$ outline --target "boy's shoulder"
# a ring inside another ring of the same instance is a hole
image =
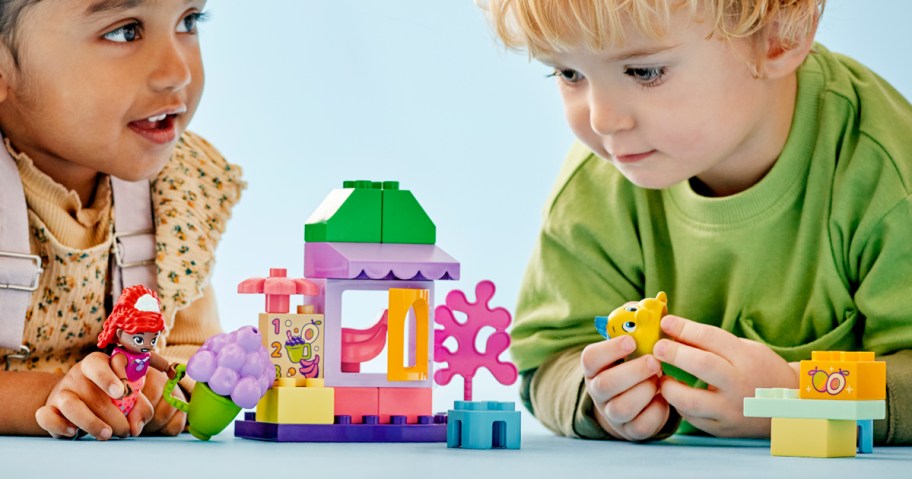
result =
[[[634,194],[638,189],[631,183],[612,165],[606,160],[599,157],[577,139],[571,147],[565,158],[553,188],[547,200],[544,213],[547,217],[554,209],[563,205],[576,211],[580,211],[581,203],[591,204],[591,200],[601,197],[610,197],[616,201]]]
[[[912,193],[912,150],[909,139],[912,128],[912,104],[889,83],[870,69],[848,56],[830,52],[817,44],[809,62],[809,68],[819,73],[824,81],[820,112],[823,131],[843,130],[836,137],[840,143],[840,161],[847,163],[840,165],[840,170],[857,172],[859,168],[867,169],[888,167],[897,174],[906,194]]]

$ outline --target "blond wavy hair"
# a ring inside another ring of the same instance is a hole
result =
[[[489,15],[497,34],[507,48],[526,51],[534,57],[560,52],[572,47],[583,46],[593,50],[600,50],[606,47],[623,45],[629,28],[658,40],[665,34],[673,14],[686,8],[695,19],[708,19],[712,27],[711,37],[726,39],[757,39],[764,32],[764,38],[774,38],[781,49],[790,49],[804,42],[814,32],[827,0],[475,0]]]

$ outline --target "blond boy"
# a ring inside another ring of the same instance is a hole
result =
[[[798,387],[797,361],[810,357],[811,350],[870,350],[888,363],[888,420],[875,422],[877,442],[912,443],[912,301],[907,278],[912,267],[912,105],[866,67],[812,43],[825,0],[490,0],[486,6],[498,33],[508,47],[527,49],[532,57],[553,67],[569,123],[580,142],[572,148],[548,204],[544,225],[525,278],[517,311],[513,352],[524,378],[521,392],[528,408],[550,429],[569,436],[646,440],[698,429],[716,436],[769,437],[769,421],[741,415],[742,401],[759,387]],[[628,336],[601,341],[592,324],[593,317],[662,290],[668,292],[670,315],[661,324],[669,338],[658,342],[652,355],[621,363],[635,346]],[[660,374],[660,361],[677,367],[699,378],[698,384]]]

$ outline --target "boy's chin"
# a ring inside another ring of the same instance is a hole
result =
[[[684,180],[674,179],[664,177],[644,175],[639,172],[636,174],[631,174],[622,171],[622,174],[632,183],[636,186],[644,189],[655,190],[664,190]]]

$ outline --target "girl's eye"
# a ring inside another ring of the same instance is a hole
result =
[[[625,74],[635,80],[636,82],[645,87],[653,87],[657,86],[663,82],[667,72],[666,67],[660,67],[629,67],[625,69]]]
[[[156,337],[152,339],[151,344],[153,346],[155,346],[157,342],[157,335]]]
[[[198,23],[205,21],[208,16],[206,12],[194,12],[185,16],[180,22],[177,29],[178,33],[196,33],[198,25]]]
[[[137,22],[135,22],[120,27],[104,35],[105,40],[122,43],[132,42],[141,38],[139,30],[141,25]]]
[[[134,343],[138,345],[142,345],[144,341],[142,336],[134,336],[133,341]]]
[[[584,78],[580,73],[574,70],[570,69],[556,69],[550,74],[546,76],[551,77],[558,77],[562,81],[566,83],[571,84],[576,83],[580,81]]]

